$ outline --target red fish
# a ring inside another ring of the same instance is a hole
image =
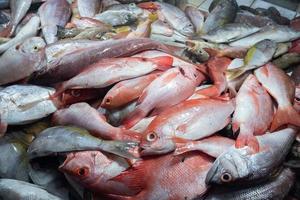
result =
[[[300,39],[293,41],[292,44],[291,48],[289,49],[289,53],[300,53]]]
[[[160,109],[172,106],[177,104],[191,96],[195,90],[196,87],[205,79],[204,75],[200,72],[194,67],[187,66],[183,66],[179,68],[174,68],[170,69],[165,72],[159,77],[152,82],[150,84],[143,92],[138,100],[138,104],[134,112],[125,119],[122,124],[127,128],[129,128],[133,126],[143,118],[147,116],[149,112],[155,109]]]
[[[268,93],[260,84],[254,75],[250,74],[244,82],[236,96],[236,108],[233,117],[232,128],[235,133],[239,128],[239,135],[236,142],[236,147],[239,148],[246,146],[251,147],[255,152],[259,152],[259,145],[257,140],[253,135],[260,135],[265,133],[270,125],[272,121],[274,113],[272,100]]]
[[[277,101],[278,107],[272,122],[270,130],[273,131],[282,126],[286,124],[292,124],[300,127],[300,116],[298,112],[294,109],[292,103],[294,102],[295,90],[295,84],[285,72],[271,63],[270,63],[258,69],[254,72],[258,80],[269,93]]]

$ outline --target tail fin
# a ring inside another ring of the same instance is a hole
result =
[[[51,99],[54,99],[58,97],[67,89],[65,84],[64,83],[66,82],[64,82],[56,84],[55,89],[56,87],[56,91],[51,97]]]
[[[132,127],[136,124],[147,115],[147,112],[146,112],[139,108],[138,108],[134,111],[127,117],[123,120],[122,125],[127,129],[128,129]]]
[[[160,57],[151,58],[147,59],[149,60],[155,64],[156,64],[158,69],[163,70],[165,70],[171,67],[173,63],[173,58],[169,56],[158,56]]]
[[[270,130],[271,132],[275,130],[281,126],[287,124],[291,124],[299,127],[300,125],[300,114],[295,110],[293,106],[289,106],[282,108],[278,107],[278,109],[274,116]]]

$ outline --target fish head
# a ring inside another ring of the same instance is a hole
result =
[[[134,3],[130,3],[129,5],[128,3],[128,10],[134,14],[135,16],[139,16],[139,15],[143,14],[143,9],[139,7]]]
[[[180,33],[181,33],[186,36],[193,36],[195,32],[195,30],[193,24],[190,22],[186,22],[182,28],[181,27]]]
[[[31,53],[33,54],[39,52],[44,49],[44,48],[46,45],[45,41],[40,37],[34,37],[27,39],[25,42],[20,45],[17,45],[16,48],[18,50],[27,53]]]
[[[249,161],[246,156],[245,157],[241,151],[234,148],[224,153],[217,158],[214,163],[212,167],[209,171],[205,180],[206,184],[228,184],[233,183],[240,182],[250,176],[251,170],[249,163]]]
[[[142,156],[155,155],[159,155],[168,153],[176,149],[175,143],[172,140],[172,139],[165,136],[159,134],[153,131],[149,131],[151,132],[147,132],[142,136],[140,144],[141,151],[140,155]]]

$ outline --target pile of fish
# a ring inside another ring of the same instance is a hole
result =
[[[0,199],[61,200],[189,200],[193,199],[218,200],[233,200],[300,199],[300,18],[287,19],[274,6],[267,9],[239,6],[235,0],[213,0],[208,12],[202,11],[184,1],[100,0],[0,0]]]

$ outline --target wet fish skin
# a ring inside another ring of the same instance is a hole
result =
[[[0,46],[0,54],[4,52],[11,47],[23,42],[28,38],[36,36],[37,33],[40,25],[40,20],[38,16],[33,16],[20,30],[14,38],[5,43],[1,45]]]
[[[295,84],[285,72],[271,63],[269,63],[264,66],[254,71],[254,73],[258,80],[269,93],[277,101],[278,107],[274,117],[271,125],[270,130],[273,131],[283,125],[288,124],[292,124],[300,127],[300,114],[294,109],[292,105],[294,101],[295,91]]]
[[[81,17],[92,17],[96,15],[99,11],[100,10],[100,6],[101,2],[98,0],[87,1],[85,0],[77,0],[78,10]]]
[[[42,31],[47,44],[50,44],[55,42],[58,40],[57,35],[57,26],[59,26],[64,27],[68,21],[71,15],[71,11],[70,4],[65,0],[47,0],[45,3],[40,6],[38,13],[41,19]]]
[[[252,149],[247,146],[243,148],[238,148],[232,147],[226,152],[225,152],[216,159],[206,178],[206,184],[224,184],[236,183],[234,184],[243,183],[251,183],[251,181],[256,181],[263,178],[267,178],[283,161],[288,153],[294,141],[296,136],[297,130],[292,128],[286,128],[279,131],[271,133],[267,133],[261,136],[255,136],[259,143],[260,149],[259,153],[253,153]]]
[[[209,14],[204,24],[202,31],[203,33],[207,33],[212,30],[220,26],[222,26],[228,23],[230,23],[234,21],[238,8],[237,2],[234,0],[221,0]]]
[[[83,129],[67,126],[57,126],[55,127],[49,128],[40,133],[34,141],[30,145],[27,152],[28,152],[29,159],[33,159],[39,157],[47,156],[59,153],[63,153],[67,152],[89,150],[99,150],[110,153],[118,155],[122,157],[129,158],[134,158],[134,156],[128,152],[138,144],[131,142],[107,141],[91,136],[88,132]]]
[[[279,200],[285,198],[292,187],[295,180],[295,174],[288,168],[284,168],[279,174],[278,176],[270,178],[270,179],[264,182],[257,184],[243,187],[239,186],[231,186],[230,188],[224,187],[213,188],[205,198],[202,199],[209,200],[220,200],[224,199],[229,200],[272,200],[274,199]]]
[[[136,107],[137,101],[134,101],[122,107],[117,109],[107,110],[106,116],[107,116],[109,123],[110,123],[114,126],[119,126],[123,123],[121,123],[130,113],[134,111]]]
[[[261,29],[258,27],[252,26],[252,25],[237,23],[232,23],[228,24],[225,24],[225,25],[221,27],[217,27],[217,28],[210,31],[207,34],[200,36],[201,38],[209,41],[209,42],[220,43],[226,43],[234,41],[252,34],[259,31]]]
[[[190,20],[193,25],[195,29],[196,34],[197,33],[201,33],[200,32],[204,24],[205,15],[204,17],[204,15],[200,10],[193,6],[186,6],[185,11],[185,13]]]
[[[300,37],[300,32],[293,29],[287,26],[281,25],[275,25],[273,26],[266,26],[260,30],[260,31],[249,36],[230,43],[229,45],[231,46],[248,47],[249,47],[260,41],[265,40],[263,39],[268,39],[278,43],[281,42],[286,42],[294,40]]]
[[[299,53],[287,53],[278,58],[272,61],[273,64],[282,69],[287,69],[287,68],[296,64],[300,63],[300,57]]]
[[[249,24],[250,25],[259,27],[263,27],[273,25],[277,25],[277,23],[275,21],[268,17],[264,16],[257,15],[252,13],[247,10],[239,10],[235,19],[235,23]]]
[[[234,101],[225,101],[210,99],[194,99],[192,100],[188,100],[170,108],[165,110],[152,121],[145,132],[143,133],[140,145],[142,149],[141,154],[142,156],[146,155],[163,154],[175,150],[176,146],[176,138],[183,140],[197,140],[211,135],[225,127],[229,122],[231,113],[234,111]],[[203,130],[200,133],[199,130]]]
[[[23,199],[38,200],[50,200],[48,199],[55,200],[62,200],[62,199],[49,193],[41,187],[33,184],[22,181],[20,181],[12,179],[0,179],[0,197],[9,200]]]
[[[43,87],[31,85],[13,85],[7,87],[0,91],[0,110],[1,120],[9,125],[14,125],[27,124],[40,119],[47,116],[52,113],[56,111],[56,107],[53,102],[49,99],[50,95],[54,93],[54,89],[50,88]]]

